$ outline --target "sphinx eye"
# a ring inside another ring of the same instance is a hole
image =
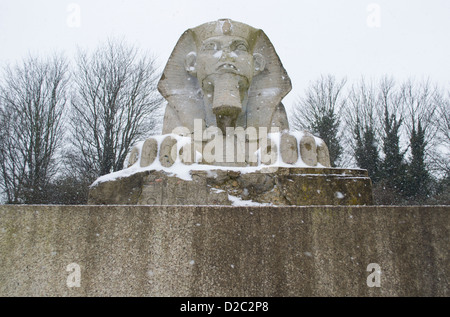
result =
[[[235,50],[240,51],[248,51],[247,46],[245,44],[241,43],[237,45]]]
[[[217,50],[217,46],[216,43],[212,42],[208,43],[206,43],[203,47],[204,50]]]

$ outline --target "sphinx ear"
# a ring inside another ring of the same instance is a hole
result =
[[[185,58],[185,68],[187,72],[191,75],[196,76],[196,60],[197,56],[195,52],[191,52],[187,54]]]
[[[265,59],[262,55],[258,53],[254,53],[253,55],[254,61],[254,75],[256,75],[263,71],[265,68]]]

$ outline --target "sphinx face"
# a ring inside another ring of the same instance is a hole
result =
[[[223,132],[227,127],[234,127],[237,119],[244,107],[243,103],[248,92],[253,76],[257,74],[263,64],[264,58],[259,54],[252,54],[249,44],[245,39],[237,36],[224,35],[209,38],[203,41],[196,56],[188,55],[186,59],[187,71],[196,76],[201,86],[204,96],[205,104],[207,108],[209,107],[216,117],[217,124]]]
[[[196,62],[197,77],[201,83],[211,75],[216,74],[218,75],[228,73],[234,74],[243,77],[250,83],[254,73],[254,58],[250,51],[249,45],[246,40],[236,36],[220,36],[218,37],[213,37],[205,40],[199,50]]]

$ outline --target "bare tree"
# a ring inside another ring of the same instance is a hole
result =
[[[317,135],[325,141],[329,149],[331,165],[336,166],[342,153],[342,147],[340,143],[341,136],[340,117],[340,113],[345,103],[345,99],[342,92],[347,80],[343,78],[341,81],[337,81],[334,76],[329,75],[327,76],[321,76],[321,78],[314,82],[307,88],[305,97],[300,99],[293,109],[293,115],[291,118],[291,125],[294,130],[299,130],[306,129]]]
[[[22,64],[13,67],[7,66],[4,70],[3,80],[0,90],[0,122],[2,133],[0,140],[1,188],[5,195],[7,203],[44,203],[46,199],[46,188],[57,170],[55,158],[63,137],[63,111],[66,104],[66,95],[68,79],[67,73],[68,67],[67,61],[61,55],[56,55],[46,60],[31,56],[24,60]]]
[[[440,120],[437,120],[438,140],[443,144],[450,148],[450,91],[449,91],[446,98],[442,97],[442,95],[437,96],[436,105],[437,103],[437,116]]]
[[[441,122],[441,118],[437,117],[439,113],[438,109],[443,99],[437,86],[431,84],[429,80],[417,83],[411,80],[408,80],[402,85],[401,90],[406,115],[405,126],[409,136],[416,129],[419,122],[425,133],[425,142],[428,148],[435,145],[434,142],[439,126],[434,123]],[[445,122],[445,113],[443,117]]]
[[[154,60],[147,56],[141,57],[137,48],[128,46],[123,42],[115,40],[108,40],[105,44],[101,45],[90,55],[83,51],[79,52],[77,60],[77,68],[74,74],[74,90],[71,103],[72,107],[71,115],[72,143],[74,149],[69,154],[71,168],[92,179],[105,174],[122,169],[128,151],[133,143],[149,134],[155,128],[157,111],[162,102],[162,98],[157,91],[156,87],[158,76]]]
[[[433,144],[434,146],[430,149],[431,165],[436,175],[450,177],[450,90],[445,97],[444,93],[435,95],[436,113],[434,123],[436,133]]]

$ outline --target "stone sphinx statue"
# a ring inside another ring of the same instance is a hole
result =
[[[158,86],[159,91],[168,100],[163,123],[163,134],[169,134],[182,127],[191,132],[216,126],[223,134],[227,134],[227,129],[242,128],[266,128],[268,133],[278,131],[283,132],[278,150],[282,155],[282,160],[286,163],[292,163],[298,160],[297,140],[289,133],[289,125],[285,109],[281,101],[291,89],[291,81],[267,35],[262,30],[228,19],[224,19],[213,22],[206,23],[186,31],[178,41],[170,57]],[[303,160],[309,166],[330,166],[328,150],[324,142],[308,133],[304,133],[299,143]],[[234,166],[254,165],[256,159],[249,159],[253,153],[248,153],[252,148],[247,145],[241,146],[246,148],[247,164],[242,164],[235,159],[224,164],[224,159],[205,161],[210,164]],[[260,142],[267,134],[247,134],[246,143],[258,140],[253,151],[258,150],[264,142]],[[197,142],[197,147],[190,150],[203,153]],[[230,151],[224,146],[223,152]]]
[[[159,91],[167,101],[163,124],[162,135],[149,138],[134,147],[129,156],[126,173],[117,173],[117,180],[111,181],[111,176],[96,181],[90,191],[90,203],[139,204],[230,204],[234,198],[278,205],[332,204],[356,204],[371,202],[371,190],[361,195],[365,188],[371,188],[367,172],[361,170],[331,169],[327,146],[323,141],[306,131],[290,132],[286,111],[281,101],[291,91],[291,81],[268,37],[262,30],[228,19],[221,19],[185,31],[178,41],[166,65],[158,86]],[[174,174],[173,166],[189,166],[189,179]]]

